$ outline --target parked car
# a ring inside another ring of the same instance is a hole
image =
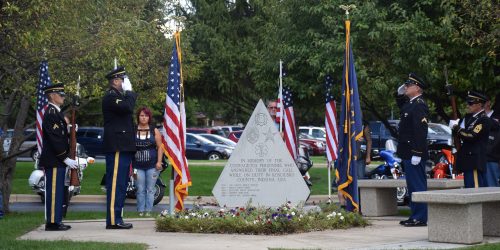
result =
[[[199,134],[216,134],[222,136],[226,136],[224,132],[220,129],[214,128],[187,128],[186,131],[186,133]]]
[[[229,139],[237,143],[239,141],[239,137],[240,138],[243,131],[234,131],[236,132],[232,132],[228,135],[228,139]]]
[[[326,132],[324,127],[305,126],[300,126],[299,129],[299,133],[302,133],[310,136],[316,139],[326,142]]]
[[[217,144],[220,144],[232,147],[235,147],[236,145],[237,144],[233,141],[227,138],[223,137],[219,135],[211,134],[198,134],[201,136]]]
[[[35,161],[37,157],[38,159],[38,154],[36,138],[36,133],[34,129],[28,129],[24,131],[24,136],[28,137],[21,145],[19,149],[19,151],[23,151],[32,148],[32,149],[18,156],[21,157],[31,157]],[[4,136],[3,146],[3,150],[6,154],[9,151],[12,138],[14,133],[14,129],[8,129],[3,136]]]
[[[326,151],[326,145],[324,141],[316,139],[313,137],[309,135],[302,133],[300,133],[299,136],[299,142],[304,143],[310,146],[312,150],[313,151],[309,153],[312,155],[324,155]]]
[[[388,139],[393,138],[390,132],[386,127],[381,121],[370,121],[369,124],[370,129],[371,133],[372,145],[372,151],[371,156],[374,158],[378,158],[379,156],[380,151],[385,150],[385,143]],[[397,131],[399,121],[397,120],[388,120],[389,124]]]
[[[104,148],[104,140],[103,142],[104,129],[101,127],[79,127],[77,133],[76,131],[77,142],[83,145],[86,150],[87,154],[93,157],[100,155],[105,155]]]
[[[186,159],[203,159],[214,160],[225,159],[229,158],[233,151],[234,147],[230,147],[225,145],[217,144],[197,134],[187,133],[186,136]]]
[[[430,158],[434,163],[438,162],[441,155],[441,149],[446,148],[451,149],[452,145],[451,130],[445,128],[446,126],[441,124],[435,123],[428,123],[428,132],[427,139]],[[385,150],[385,143],[388,139],[392,137],[388,129],[384,126],[382,122],[378,121],[370,121],[370,125],[372,140],[372,157],[378,157],[380,151]],[[390,125],[397,129],[398,129],[399,120],[389,120]]]
[[[213,128],[222,130],[225,134],[226,137],[232,132],[236,131],[240,131],[244,129],[244,127],[243,126],[235,125],[229,125],[225,126],[217,126],[213,127]]]

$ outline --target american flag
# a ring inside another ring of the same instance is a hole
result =
[[[284,127],[284,137],[287,148],[291,155],[294,160],[297,159],[297,140],[295,126],[295,122],[293,106],[293,102],[291,89],[288,87],[283,87],[283,101],[284,111],[283,109],[284,115],[283,119],[284,123],[283,125]]]
[[[331,76],[327,75],[325,78],[326,100],[325,125],[326,130],[327,158],[330,163],[337,159],[338,155],[338,127],[336,119],[337,112],[336,111],[336,107],[335,100],[332,93],[333,81]]]
[[[180,33],[176,32],[174,35],[175,38],[171,60],[166,93],[166,100],[163,121],[162,141],[164,149],[174,169],[174,202],[176,211],[180,211],[184,209],[184,200],[188,193],[188,186],[191,186],[191,179],[185,154],[185,113],[182,86],[181,55],[179,48],[180,44]]]
[[[37,99],[36,126],[37,148],[40,156],[42,149],[43,141],[42,134],[43,136],[42,127],[44,114],[48,106],[48,100],[44,93],[43,89],[51,84],[48,68],[48,61],[42,61],[40,65],[40,70],[39,81],[37,87]]]

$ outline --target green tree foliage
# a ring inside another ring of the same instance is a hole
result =
[[[295,97],[297,120],[299,124],[323,124],[324,75],[330,74],[334,77],[339,100],[345,42],[344,11],[337,7],[346,1],[331,0],[303,1],[299,0],[235,1],[192,0],[188,17],[184,35],[190,37],[192,51],[202,62],[202,78],[193,79],[192,86],[188,86],[198,97],[225,103],[216,105],[231,114],[233,109],[246,114],[237,118],[244,122],[257,98],[274,98],[277,89],[278,61],[283,58],[288,69],[288,75],[284,82],[292,87]],[[409,72],[415,72],[424,78],[432,87],[425,93],[430,101],[433,120],[448,120],[448,98],[445,94],[443,68],[447,66],[449,73],[449,79],[461,101],[467,90],[474,88],[488,93],[493,96],[497,91],[498,79],[498,3],[491,1],[370,1],[350,1],[358,7],[351,12],[351,40],[356,61],[356,66],[363,110],[366,119],[387,119],[392,112],[398,113],[391,94],[406,79]]]
[[[0,8],[0,41],[0,73],[1,99],[4,114],[0,119],[0,126],[5,128],[14,126],[16,132],[8,155],[1,154],[0,158],[1,176],[0,183],[4,191],[4,203],[8,203],[9,187],[15,164],[15,156],[22,141],[22,132],[25,126],[34,124],[35,90],[38,79],[38,66],[43,57],[49,61],[49,70],[53,82],[65,82],[69,96],[75,93],[77,77],[81,75],[81,93],[83,102],[77,120],[80,125],[101,125],[100,99],[108,85],[103,77],[113,66],[113,59],[118,58],[119,64],[126,67],[135,90],[140,93],[138,105],[149,105],[164,102],[164,93],[170,55],[171,40],[166,39],[160,28],[164,22],[164,13],[162,7],[165,1],[159,0],[128,0],[124,1],[78,0],[72,1],[56,0],[52,1],[34,0],[2,1]]]

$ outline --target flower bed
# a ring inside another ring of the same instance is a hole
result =
[[[172,216],[164,214],[156,220],[156,230],[162,232],[215,233],[258,234],[284,234],[326,230],[364,226],[368,225],[368,222],[360,215],[356,213],[350,213],[343,210],[332,204],[319,204],[320,209],[304,212],[303,207],[295,207],[288,203],[278,208],[257,208],[250,206],[238,208],[230,209],[223,208],[219,210],[201,209],[197,209],[181,212]]]

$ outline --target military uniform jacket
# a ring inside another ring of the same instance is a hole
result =
[[[457,169],[461,171],[477,169],[483,171],[486,166],[486,150],[488,142],[488,137],[490,129],[490,119],[483,110],[475,116],[468,114],[458,123],[461,124],[464,120],[464,129],[457,125],[454,129],[454,133],[456,133],[462,142],[461,149],[457,152],[456,165]]]
[[[44,118],[42,125],[43,137],[43,146],[39,164],[45,168],[52,168],[54,167],[65,168],[64,159],[68,157],[69,151],[69,136],[67,130],[67,125],[62,114],[58,111],[56,107],[49,103],[47,110],[45,111]]]
[[[127,91],[123,94],[114,88],[110,88],[106,93],[102,101],[102,108],[104,123],[104,152],[111,152],[121,151],[126,152],[136,152],[135,143],[135,127],[133,121],[133,115],[137,94],[131,91]]]
[[[495,119],[490,117],[490,130],[488,143],[487,150],[487,161],[490,162],[500,162],[500,123],[499,121]]]
[[[427,143],[428,123],[427,119],[429,111],[427,105],[420,95],[411,101],[402,102],[398,103],[400,106],[400,115],[399,132],[397,152],[398,156],[405,160],[409,160],[414,156],[419,156],[424,160],[428,159],[428,147]]]

